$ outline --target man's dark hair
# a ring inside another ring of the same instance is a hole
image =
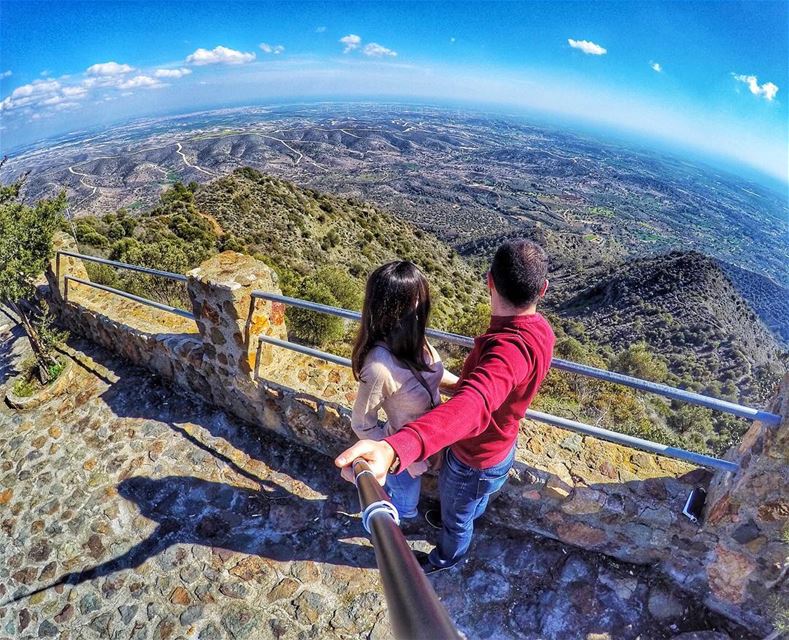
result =
[[[548,264],[548,256],[542,247],[532,241],[524,239],[505,241],[497,250],[492,262],[490,272],[497,291],[504,298],[513,305],[517,307],[524,307],[536,302],[547,278]]]

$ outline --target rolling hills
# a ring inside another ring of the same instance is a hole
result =
[[[668,253],[630,260],[606,267],[597,274],[593,282],[552,305],[561,316],[582,320],[590,337],[619,351],[638,340],[644,340],[653,351],[667,359],[671,373],[688,382],[701,382],[704,389],[716,395],[734,396],[742,399],[763,398],[785,355],[780,344],[740,294],[718,261],[692,251],[676,251]]]

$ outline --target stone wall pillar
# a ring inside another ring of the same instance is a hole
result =
[[[768,632],[775,616],[781,607],[785,610],[789,601],[789,581],[786,576],[789,565],[789,375],[787,375],[769,406],[768,411],[783,416],[778,426],[755,421],[740,443],[727,453],[726,458],[740,463],[740,470],[734,474],[718,472],[710,485],[704,529],[718,540],[707,556],[706,571],[710,592],[708,604],[726,615]]]
[[[46,270],[46,276],[53,299],[57,304],[62,305],[65,288],[64,280],[66,275],[80,278],[85,280],[89,280],[86,268],[82,260],[68,256],[57,256],[57,250],[64,250],[78,253],[78,247],[73,237],[63,232],[57,231],[53,237],[53,248],[55,253],[50,261],[49,269]]]
[[[188,290],[192,303],[195,317],[203,343],[204,359],[211,362],[215,371],[222,376],[252,380],[258,353],[258,335],[268,335],[282,339],[287,337],[284,319],[284,309],[282,304],[251,298],[252,291],[261,290],[280,294],[276,273],[263,263],[249,256],[227,251],[212,257],[197,268],[188,273]]]

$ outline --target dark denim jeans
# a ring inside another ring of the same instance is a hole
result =
[[[445,455],[445,461],[440,473],[439,486],[443,526],[436,548],[431,551],[429,558],[430,563],[437,567],[450,566],[456,563],[467,553],[472,538],[474,520],[483,514],[488,504],[490,495],[502,488],[514,461],[515,445],[502,463],[486,469],[476,469],[468,466],[462,462],[447,448]]]

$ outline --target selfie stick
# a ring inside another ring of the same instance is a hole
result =
[[[358,458],[352,464],[362,512],[362,523],[371,536],[394,634],[398,640],[411,640],[415,638],[429,638],[433,640],[455,640],[463,637],[456,629],[408,545],[399,525],[399,517],[396,509],[364,460]]]

